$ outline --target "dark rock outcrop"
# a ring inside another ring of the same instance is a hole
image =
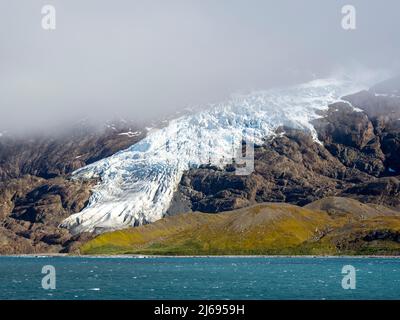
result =
[[[368,181],[368,176],[359,170],[346,167],[325,148],[312,140],[311,136],[300,131],[286,128],[285,134],[269,140],[261,147],[255,148],[255,170],[250,176],[237,176],[234,171],[203,168],[190,170],[182,178],[177,196],[191,202],[193,211],[216,212],[238,209],[259,202],[286,202],[299,205],[303,205],[326,196],[338,194],[342,190],[353,185],[353,181]]]
[[[395,208],[400,210],[400,180],[396,177],[382,177],[384,178],[375,179],[369,182],[364,183],[356,185],[345,190],[342,194],[342,196],[350,197],[358,200],[364,202],[380,204]]]

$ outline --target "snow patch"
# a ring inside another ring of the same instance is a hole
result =
[[[354,112],[363,112],[363,110],[359,108],[352,105],[352,103],[346,100],[340,99],[339,101],[348,105],[352,108]],[[338,109],[334,110],[337,111],[338,111]]]
[[[131,132],[133,131],[129,131],[127,132],[120,133],[117,135],[121,136],[125,136],[124,135],[129,137],[133,137],[138,136],[142,133],[139,131]]]

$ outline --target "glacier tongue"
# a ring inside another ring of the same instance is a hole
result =
[[[235,96],[226,102],[210,106],[207,110],[173,120],[166,127],[152,132],[144,139],[134,145],[107,158],[82,168],[74,172],[74,178],[82,179],[99,178],[99,183],[94,189],[88,205],[84,210],[65,219],[61,226],[69,228],[72,233],[89,232],[102,232],[155,221],[162,218],[169,206],[184,171],[190,168],[209,163],[221,167],[231,162],[243,140],[260,143],[263,138],[273,135],[276,129],[281,126],[286,126],[306,130],[317,140],[317,135],[311,121],[319,117],[316,111],[326,109],[329,104],[340,99],[342,95],[351,93],[362,88],[343,81],[328,79],[313,81],[308,83],[283,89],[277,89],[253,93],[248,95]]]

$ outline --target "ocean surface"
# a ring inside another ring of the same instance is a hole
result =
[[[0,257],[0,299],[203,299],[371,299],[400,299],[400,259],[390,258],[293,258],[271,257],[155,257],[148,258],[126,257],[121,258],[75,257]],[[356,289],[342,289],[342,268],[346,265],[352,265],[356,271]],[[50,265],[54,267],[56,274],[55,281],[56,289],[42,289],[42,278],[47,275],[42,273],[42,267]]]

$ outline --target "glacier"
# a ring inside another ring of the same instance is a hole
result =
[[[185,170],[205,164],[222,167],[231,162],[240,148],[243,140],[250,143],[261,144],[264,138],[274,136],[277,128],[283,126],[305,130],[317,141],[317,134],[311,121],[320,117],[318,111],[326,110],[329,104],[339,100],[342,96],[364,89],[365,85],[348,80],[322,79],[294,86],[254,92],[244,95],[235,95],[226,101],[208,106],[200,111],[171,120],[164,128],[150,131],[145,138],[132,146],[113,155],[77,170],[73,174],[73,179],[88,179],[97,178],[99,182],[94,188],[87,206],[80,212],[72,215],[63,221],[60,226],[69,229],[71,233],[92,232],[99,233],[153,222],[164,217]]]

